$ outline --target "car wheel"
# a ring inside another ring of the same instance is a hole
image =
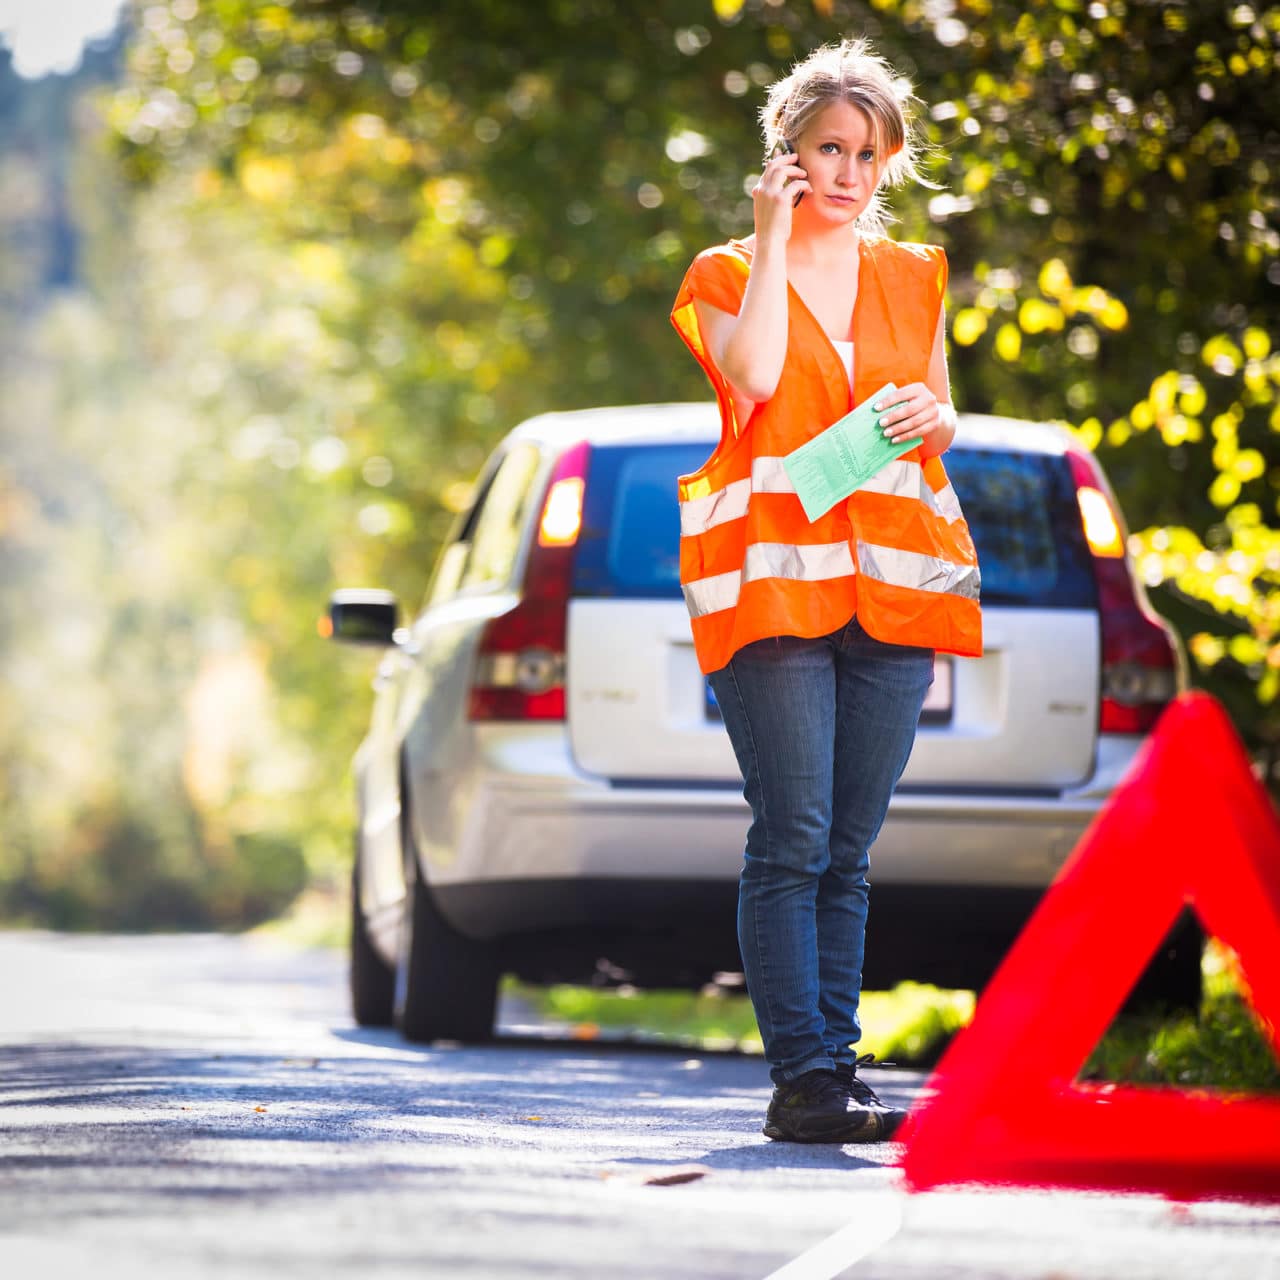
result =
[[[1125,1013],[1142,1013],[1159,1011],[1199,1013],[1203,992],[1202,965],[1205,935],[1197,920],[1189,914],[1184,914],[1171,931],[1130,994],[1124,1008]]]
[[[395,1020],[403,1035],[411,1041],[424,1042],[444,1039],[468,1042],[484,1041],[492,1038],[500,973],[494,947],[460,934],[445,920],[421,874],[417,854],[411,840],[406,840],[406,893],[400,957],[396,975]]]
[[[349,977],[353,1014],[357,1025],[364,1027],[388,1027],[392,1025],[395,989],[395,970],[383,960],[372,944],[360,904],[359,877],[359,859],[358,853],[352,874],[351,895],[352,902]]]

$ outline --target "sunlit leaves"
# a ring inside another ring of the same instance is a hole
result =
[[[1188,648],[1200,668],[1210,669],[1227,657],[1253,673],[1263,702],[1275,700],[1280,664],[1280,598],[1275,589],[1280,580],[1280,534],[1264,525],[1258,507],[1248,504],[1236,507],[1224,523],[1230,540],[1215,548],[1206,547],[1194,533],[1184,528],[1162,528],[1134,536],[1136,561],[1145,580],[1152,585],[1168,579],[1189,595],[1213,604],[1215,608],[1249,623],[1249,629],[1226,635],[1201,630],[1189,637]]]
[[[1033,335],[1049,331],[1058,332],[1064,327],[1064,316],[1061,308],[1036,298],[1028,298],[1022,302],[1018,312],[1018,323],[1023,333]]]
[[[1071,276],[1066,264],[1059,258],[1052,258],[1043,264],[1039,271],[1038,282],[1040,290],[1046,297],[1060,299],[1069,295],[1073,287]]]
[[[1242,336],[1242,344],[1245,355],[1251,360],[1259,361],[1263,359],[1271,352],[1271,339],[1267,332],[1260,328],[1252,326],[1245,330]]]
[[[956,313],[952,325],[952,339],[961,346],[971,346],[987,331],[988,319],[986,312],[977,307],[967,307]]]
[[[997,356],[1005,362],[1012,363],[1018,360],[1022,350],[1022,335],[1016,324],[1006,323],[999,327],[995,335],[994,349]]]
[[[1261,452],[1255,449],[1246,449],[1239,452],[1231,464],[1231,475],[1242,484],[1261,477],[1266,472],[1266,462]]]
[[[1233,505],[1239,497],[1241,489],[1241,479],[1232,472],[1222,472],[1215,477],[1209,489],[1209,498],[1213,505],[1220,508],[1227,508]]]
[[[1201,360],[1216,373],[1225,377],[1234,374],[1240,367],[1243,361],[1242,352],[1235,342],[1226,334],[1215,334],[1201,347]]]

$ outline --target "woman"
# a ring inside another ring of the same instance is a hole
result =
[[[689,267],[671,320],[715,386],[722,419],[721,443],[700,471],[681,478],[681,576],[701,668],[711,682],[742,772],[752,814],[740,884],[738,928],[745,973],[775,1087],[763,1131],[773,1139],[830,1142],[878,1141],[890,1138],[905,1114],[883,1104],[857,1074],[858,1010],[868,897],[869,852],[910,752],[937,650],[972,656],[982,652],[977,567],[972,541],[940,460],[956,433],[944,352],[946,255],[936,246],[899,244],[884,237],[880,188],[917,177],[907,90],[864,41],[818,49],[771,88],[761,115],[769,160],[753,190],[755,234],[705,251]],[[891,382],[898,389],[875,404],[885,436],[914,446],[813,522],[807,520],[781,459]]]

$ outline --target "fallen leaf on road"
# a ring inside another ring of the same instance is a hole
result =
[[[535,1122],[543,1120],[540,1115],[530,1115],[525,1117],[526,1121],[533,1121]]]
[[[643,1179],[644,1185],[661,1186],[677,1185],[694,1181],[703,1178],[709,1171],[706,1167],[695,1165],[675,1166],[665,1171],[661,1171],[650,1174]]]
[[[260,1106],[255,1106],[254,1111],[257,1112],[262,1113],[267,1111],[267,1108],[264,1106],[258,1105]]]
[[[593,1040],[598,1038],[600,1033],[600,1027],[593,1023],[580,1023],[574,1025],[571,1030],[571,1038],[577,1040]]]
[[[628,1184],[656,1186],[666,1186],[677,1185],[698,1180],[710,1172],[709,1167],[695,1164],[671,1166],[654,1166],[635,1168],[604,1170],[598,1175],[603,1179],[613,1179]]]

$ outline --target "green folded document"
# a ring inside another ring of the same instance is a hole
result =
[[[783,458],[783,465],[801,501],[807,518],[811,523],[860,487],[887,464],[918,445],[918,438],[894,444],[886,439],[880,426],[880,415],[871,406],[896,393],[896,385],[889,383],[818,435]],[[895,403],[889,402],[884,413]]]

